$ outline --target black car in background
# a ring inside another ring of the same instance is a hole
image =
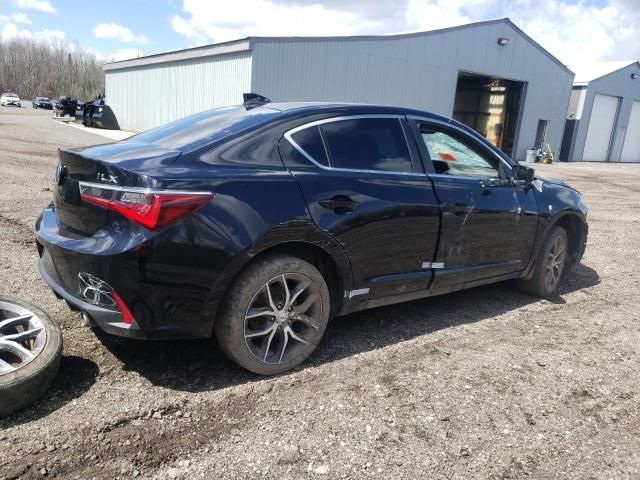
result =
[[[544,297],[553,293],[562,278],[582,257],[587,239],[586,207],[579,192],[558,181],[534,176],[532,169],[512,161],[475,132],[457,121],[421,111],[387,106],[305,103],[266,103],[265,99],[243,106],[218,109],[194,115],[112,144],[60,150],[52,204],[44,210],[36,225],[41,274],[57,295],[91,322],[112,334],[141,338],[195,338],[215,336],[224,352],[244,368],[263,375],[284,372],[306,359],[319,343],[331,317],[371,308],[516,278],[524,291]]]
[[[32,105],[34,109],[38,109],[39,108],[51,110],[53,109],[53,105],[51,101],[48,97],[42,97],[36,96],[32,102]]]
[[[63,117],[67,115],[75,118],[77,107],[80,101],[69,96],[61,96],[55,104],[55,114],[58,116]]]

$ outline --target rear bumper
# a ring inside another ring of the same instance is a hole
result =
[[[66,291],[54,277],[55,274],[50,274],[45,266],[45,259],[41,258],[38,265],[39,271],[43,279],[60,299],[61,298],[82,312],[87,314],[101,329],[110,334],[135,338],[147,338],[137,323],[129,325],[122,322],[123,315],[119,312],[91,304],[78,298]]]
[[[193,225],[185,225],[184,231],[178,227],[153,235],[125,222],[112,222],[88,238],[60,233],[56,209],[52,205],[45,209],[36,224],[36,238],[40,259],[39,269],[42,277],[58,296],[68,302],[71,307],[87,313],[95,323],[108,333],[122,336],[151,339],[208,338],[212,335],[214,313],[220,297],[212,294],[212,286],[218,278],[219,270],[207,264],[205,253],[193,254],[199,247],[190,242],[187,249],[181,242],[192,236]],[[79,276],[91,275],[104,282],[116,292],[135,318],[135,322],[130,325],[123,322],[123,315],[118,307],[99,302],[92,303],[90,298],[83,296]]]

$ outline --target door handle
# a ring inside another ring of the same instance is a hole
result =
[[[318,202],[320,206],[326,209],[334,211],[339,214],[349,213],[355,210],[359,205],[359,203],[346,196],[339,195],[333,197],[329,199],[323,199]]]

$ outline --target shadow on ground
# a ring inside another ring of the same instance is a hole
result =
[[[494,317],[539,301],[518,291],[513,283],[507,282],[401,304],[369,310],[338,318],[329,325],[324,339],[314,354],[299,369],[318,365],[390,345],[461,324],[470,324]],[[215,390],[264,378],[244,371],[226,358],[211,340],[185,341],[163,341],[145,342],[110,336],[100,332],[96,332],[104,344],[123,364],[124,369],[138,372],[153,384],[176,390],[194,392]],[[564,304],[563,295],[599,284],[599,277],[596,271],[580,263],[561,287],[558,294],[548,300],[556,304]]]
[[[0,421],[0,431],[6,428],[24,423],[35,421],[48,415],[84,394],[95,382],[99,373],[99,367],[93,361],[77,356],[62,356],[58,374],[49,389],[42,398],[29,407],[13,414],[9,417]]]

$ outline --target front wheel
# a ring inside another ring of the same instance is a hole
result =
[[[315,349],[321,340],[327,327],[330,311],[330,296],[325,280],[314,266],[296,257],[275,253],[258,260],[241,273],[232,285],[215,327],[216,338],[225,354],[245,369],[258,374],[273,375],[287,371],[304,361]]]
[[[550,295],[555,292],[565,271],[567,265],[568,255],[568,238],[565,230],[561,227],[556,226],[552,228],[546,238],[538,255],[535,268],[532,277],[526,280],[520,280],[518,283],[519,288],[524,292],[539,297],[545,297]]]

